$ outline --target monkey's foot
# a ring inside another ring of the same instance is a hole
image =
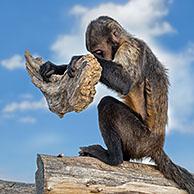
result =
[[[80,147],[79,157],[80,156],[85,156],[94,157],[99,159],[102,160],[102,158],[106,158],[108,153],[107,154],[107,150],[106,150],[100,145],[93,145],[85,147]]]
[[[115,166],[120,164],[123,162],[123,158],[122,160],[117,159],[119,158],[111,157],[111,155],[109,155],[108,151],[105,149],[100,145],[92,145],[90,146],[84,147],[80,147],[79,157],[80,156],[87,156],[96,158],[107,164]]]

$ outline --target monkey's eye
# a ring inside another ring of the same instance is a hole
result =
[[[96,54],[102,57],[103,57],[103,51],[101,50],[98,50],[94,51],[94,54]]]

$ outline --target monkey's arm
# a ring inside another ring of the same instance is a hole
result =
[[[73,64],[83,56],[73,56],[69,64],[67,65],[56,65],[49,61],[48,61],[42,65],[41,64],[40,70],[40,72],[39,70],[41,76],[42,76],[44,81],[49,82],[49,77],[53,74],[63,75],[66,70],[67,70],[67,72],[70,77],[74,77],[75,68],[74,70],[73,65]]]
[[[94,54],[95,56],[98,60],[101,65],[103,70],[102,71],[101,81],[106,85],[111,88],[124,95],[128,94],[130,90],[134,85],[143,81],[142,68],[144,64],[145,54],[145,49],[146,49],[145,45],[141,40],[137,40],[135,39],[132,43],[128,42],[123,43],[118,49],[116,52],[113,60],[109,61],[96,54]]]
[[[131,86],[131,82],[130,77],[127,72],[123,69],[122,65],[119,64],[112,61],[109,61],[102,58],[96,55],[95,55],[102,68],[102,72],[101,76],[100,81],[110,88],[122,94],[123,95],[127,95],[129,91]]]

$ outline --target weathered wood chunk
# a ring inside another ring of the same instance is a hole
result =
[[[86,108],[93,100],[93,98],[96,92],[95,86],[98,82],[100,78],[102,69],[100,65],[96,59],[92,54],[87,54],[77,61],[76,66],[77,72],[76,70],[76,75],[73,79],[69,77],[66,72],[62,75],[52,75],[50,78],[48,83],[43,80],[39,73],[40,66],[45,62],[40,58],[36,58],[32,57],[29,51],[25,51],[26,64],[26,68],[29,74],[34,85],[40,89],[44,95],[47,101],[50,110],[55,113],[61,117],[66,113],[72,111],[79,112]]]

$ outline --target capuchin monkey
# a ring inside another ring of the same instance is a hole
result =
[[[88,51],[94,54],[102,68],[102,72],[100,81],[107,86],[119,93],[123,101],[120,101],[110,96],[103,97],[98,105],[98,111],[99,125],[101,133],[107,148],[106,150],[100,145],[93,145],[86,147],[81,147],[80,155],[94,157],[110,165],[118,165],[125,161],[132,159],[140,159],[144,157],[150,157],[156,164],[158,169],[163,173],[165,177],[174,181],[178,184],[180,188],[187,190],[189,194],[194,194],[194,178],[187,170],[173,163],[163,150],[165,135],[165,129],[168,118],[167,114],[168,110],[168,89],[169,83],[166,70],[143,40],[134,37],[130,34],[115,20],[107,16],[101,16],[88,25],[86,33],[86,46]],[[74,56],[69,65],[57,66],[48,61],[40,67],[40,73],[46,82],[52,74],[62,74],[67,70],[69,77],[74,77],[76,72],[74,65],[81,56]]]

